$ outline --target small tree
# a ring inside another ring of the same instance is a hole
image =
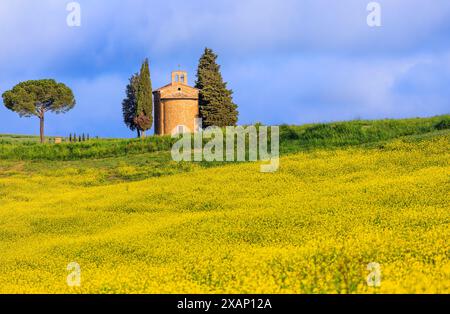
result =
[[[82,138],[83,137],[79,136],[78,141],[81,142],[82,142]]]
[[[199,98],[199,107],[200,115],[202,119],[202,123],[204,127],[214,126],[223,127],[236,125],[238,118],[238,114],[237,105],[233,103],[232,97],[233,91],[228,89],[227,88],[227,83],[223,81],[220,71],[220,66],[216,63],[217,56],[210,48],[205,48],[205,50],[199,61],[197,73],[197,79],[195,87],[200,89]]]
[[[22,117],[38,116],[40,123],[40,140],[42,144],[44,141],[44,126],[45,112],[64,113],[75,107],[75,99],[71,89],[62,83],[58,83],[52,79],[44,79],[42,80],[32,80],[20,83],[14,86],[12,90],[7,91],[2,95],[4,104],[8,109],[18,113]]]
[[[124,122],[128,128],[132,131],[137,131],[137,136],[140,137],[140,129],[136,125],[135,121],[137,110],[137,96],[139,85],[139,75],[140,74],[136,73],[129,79],[129,83],[126,88],[126,98],[122,102],[122,108],[123,118]]]
[[[69,138],[69,142],[72,142],[72,135],[70,132]]]
[[[85,135],[83,132],[82,137],[82,141],[84,142],[86,140]]]

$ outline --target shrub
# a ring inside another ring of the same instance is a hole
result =
[[[281,140],[298,140],[300,136],[299,135],[298,131],[295,130],[292,126],[286,125],[281,125],[280,128],[280,134]]]
[[[439,130],[450,129],[450,118],[448,117],[446,117],[442,119],[442,120],[435,124],[435,129]]]

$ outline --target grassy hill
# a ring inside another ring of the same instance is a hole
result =
[[[379,120],[369,121],[359,120],[347,122],[341,122],[298,126],[280,125],[280,133],[281,137],[280,150],[281,154],[293,153],[316,148],[330,148],[373,143],[388,140],[402,136],[423,134],[438,130],[450,128],[450,114],[436,117],[394,120]],[[7,135],[0,135],[0,159],[27,160],[72,160],[127,156],[145,153],[168,151],[176,140],[169,137],[149,137],[143,140],[137,139],[94,139],[86,142],[54,144],[49,143],[41,146],[36,137]]]
[[[450,236],[450,200],[448,195],[450,167],[450,130],[444,125],[448,115],[429,119],[366,121],[282,128],[282,156],[278,173],[259,173],[259,163],[229,163],[212,167],[202,163],[176,163],[171,161],[167,150],[125,153],[120,145],[101,158],[81,153],[72,160],[63,160],[56,154],[48,161],[49,155],[29,155],[22,160],[9,150],[0,161],[0,283],[0,293],[30,292],[137,293],[289,293],[450,293],[450,257],[448,247]],[[75,261],[81,265],[81,288],[71,288],[66,285],[67,265]],[[382,273],[381,288],[367,287],[367,265],[372,262],[380,263]],[[27,144],[9,138],[1,146],[26,148]],[[109,143],[100,140],[98,145],[115,143],[137,143],[143,147],[148,143],[137,140],[114,140]],[[48,145],[41,149],[50,151],[58,145]]]

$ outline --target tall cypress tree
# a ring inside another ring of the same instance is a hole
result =
[[[217,126],[221,127],[228,126],[232,126],[236,125],[238,118],[238,114],[237,105],[233,103],[232,97],[233,91],[227,88],[227,83],[223,81],[220,71],[220,66],[216,63],[217,56],[210,48],[205,48],[204,52],[199,61],[197,73],[197,79],[195,87],[200,89],[199,100],[199,108],[202,121],[204,127],[213,126]]]
[[[149,68],[148,58],[144,62],[142,65],[139,77],[139,81],[137,97],[137,108],[135,120],[136,127],[141,131],[141,136],[145,136],[145,131],[151,128],[153,121],[153,110],[152,87]]]

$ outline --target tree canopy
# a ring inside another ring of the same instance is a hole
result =
[[[71,89],[62,83],[58,83],[52,79],[44,79],[42,80],[31,80],[19,83],[11,90],[4,92],[2,96],[4,104],[7,108],[18,113],[21,116],[29,117],[32,116],[40,116],[42,112],[50,111],[57,113],[64,113],[75,107],[75,99]]]
[[[199,109],[202,122],[204,127],[213,126],[223,127],[226,126],[235,126],[238,120],[238,114],[237,105],[233,103],[232,97],[233,91],[227,88],[227,83],[223,81],[220,71],[220,67],[217,63],[217,56],[212,49],[205,48],[204,52],[199,61],[197,73],[197,79],[195,87],[200,89],[199,100]]]
[[[44,79],[40,80],[31,80],[19,83],[10,90],[4,92],[2,96],[5,107],[17,113],[22,117],[26,117],[37,116],[40,120],[40,132],[41,142],[44,142],[44,118],[46,112],[65,113],[74,107],[76,102],[72,90],[62,83],[59,83],[52,79]]]

